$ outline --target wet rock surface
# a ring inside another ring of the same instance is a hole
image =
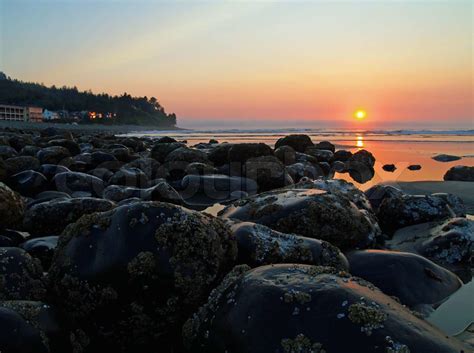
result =
[[[340,250],[329,243],[324,241],[303,237],[293,234],[287,234],[276,231],[262,225],[249,222],[241,222],[233,225],[231,228],[238,245],[238,263],[254,267],[270,264],[283,263],[293,263],[331,266],[343,270],[348,270],[347,260]]]
[[[344,250],[349,249],[369,247],[374,241],[378,231],[377,225],[373,223],[372,219],[358,209],[348,198],[341,195],[331,194],[321,190],[311,189],[286,189],[264,193],[238,201],[223,210],[218,214],[222,217],[259,223],[281,232],[294,233],[311,238],[325,240]]]
[[[23,217],[25,205],[20,195],[12,190],[6,185],[0,182],[0,229],[11,227],[18,225],[21,221]]]
[[[226,273],[236,257],[236,245],[226,225],[216,218],[165,203],[141,202],[119,207],[109,212],[85,216],[65,230],[62,236],[50,272],[54,301],[63,306],[70,319],[86,332],[91,341],[90,349],[104,343],[120,351],[148,351],[157,344],[164,350],[173,345],[179,332],[178,328],[192,311],[205,302],[210,291]]]
[[[381,292],[368,282],[330,268],[304,265],[276,265],[260,267],[249,271],[247,266],[236,267],[211,295],[207,304],[200,309],[183,327],[183,336],[189,352],[282,352],[336,352],[369,353],[373,352],[458,353],[466,349],[458,340],[449,338],[428,323],[417,317],[396,301]]]
[[[454,166],[448,170],[444,176],[444,180],[459,181],[464,181],[473,182],[474,180],[474,167],[464,166]]]
[[[388,251],[384,250],[362,250],[352,252],[347,255],[350,266],[350,271],[352,275],[363,278],[376,286],[388,295],[394,296],[400,299],[401,303],[413,308],[423,304],[436,304],[440,303],[460,288],[462,284],[461,280],[454,274],[421,256],[409,253]]]

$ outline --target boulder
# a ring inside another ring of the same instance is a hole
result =
[[[4,145],[0,145],[0,158],[2,158],[4,160],[15,157],[19,154],[18,153],[13,147]]]
[[[45,237],[41,237],[28,240],[20,245],[21,248],[27,252],[34,258],[40,260],[43,269],[46,271],[50,268],[51,262],[58,242],[59,236],[47,236]]]
[[[204,353],[230,352],[237,353],[268,353],[308,352],[361,353],[399,352],[422,353],[460,353],[466,348],[456,339],[450,338],[430,324],[414,315],[406,308],[364,280],[339,272],[333,268],[305,265],[286,264],[261,267],[248,271],[246,266],[236,267],[212,293],[207,304],[188,320],[183,328],[184,343],[190,353]]]
[[[160,201],[175,204],[183,204],[183,200],[178,192],[166,182],[162,181],[154,186],[149,188],[140,189],[140,188],[117,185],[111,185],[106,188],[103,193],[103,198],[116,202],[120,202],[132,198],[136,198],[145,201]]]
[[[9,184],[13,189],[19,193],[24,196],[33,197],[39,193],[47,189],[49,184],[47,178],[42,174],[38,172],[31,170],[27,170],[11,176],[9,179]]]
[[[315,146],[310,146],[306,148],[305,153],[316,158],[318,162],[330,162],[333,158],[334,155],[332,151],[328,150],[321,149]]]
[[[62,321],[58,310],[48,304],[39,301],[17,300],[10,301],[0,301],[0,346],[3,352],[28,353],[35,353],[78,352],[80,348],[80,332],[68,332],[65,328],[65,322]]]
[[[412,171],[414,171],[421,170],[422,166],[418,164],[414,164],[416,165],[410,165],[406,168]]]
[[[244,166],[245,176],[256,181],[259,187],[259,191],[266,191],[290,185],[294,183],[292,178],[291,178],[282,162],[277,158],[273,156],[263,156],[261,157],[251,158],[246,161]]]
[[[40,163],[38,159],[34,157],[30,156],[20,156],[16,157],[13,157],[6,160],[5,161],[6,170],[8,175],[12,175],[28,170],[38,170],[40,167]]]
[[[432,159],[439,162],[447,162],[456,161],[461,159],[461,157],[452,155],[444,154],[438,154],[440,155],[433,156]]]
[[[42,148],[36,155],[37,159],[39,160],[41,164],[59,164],[71,156],[69,150],[63,147],[59,146],[52,146],[50,147]]]
[[[4,184],[0,182],[0,230],[6,228],[14,227],[18,225],[22,221],[25,207],[24,201],[22,200],[21,196],[12,190]]]
[[[317,165],[312,164],[308,162],[300,163],[296,163],[289,165],[286,169],[289,174],[295,182],[299,182],[303,178],[307,178],[316,179],[324,177],[324,173],[322,169]]]
[[[46,177],[48,181],[51,181],[54,177],[57,174],[70,171],[67,167],[60,165],[48,164],[44,164],[39,167],[38,171]]]
[[[474,221],[466,218],[453,218],[448,220],[439,222],[431,222],[412,226],[401,229],[395,233],[392,239],[387,243],[391,248],[402,251],[417,253],[428,258],[433,261],[454,271],[471,266],[474,258]]]
[[[216,146],[211,149],[208,155],[208,159],[216,166],[221,166],[226,164],[230,162],[229,161],[228,153],[233,144],[225,143]]]
[[[180,193],[188,206],[211,206],[216,203],[227,202],[235,200],[242,196],[241,192],[252,195],[256,193],[258,189],[257,183],[251,179],[239,177],[232,177],[225,175],[186,175],[181,182]]]
[[[187,317],[205,302],[212,288],[217,285],[235,261],[237,249],[236,244],[224,222],[214,217],[162,202],[140,202],[122,206],[107,212],[87,215],[68,227],[63,234],[50,270],[52,300],[63,309],[63,313],[85,333],[90,341],[90,352],[105,347],[116,352],[147,352],[154,351],[159,347],[160,352],[172,351],[170,347],[180,341],[180,328]]]
[[[455,292],[462,286],[462,282],[456,275],[444,268],[421,256],[412,253],[388,251],[384,250],[360,250],[347,254],[347,258],[349,262],[351,274],[355,276],[360,277],[370,282],[382,290],[385,294],[399,298],[401,303],[416,309],[418,306],[426,304],[431,305],[439,304]]]
[[[228,151],[228,159],[230,163],[244,163],[248,160],[252,158],[266,156],[273,156],[273,151],[271,147],[263,143],[240,143],[231,145]]]
[[[345,169],[349,174],[353,180],[361,184],[363,184],[369,181],[374,177],[375,173],[374,168],[370,165],[365,163],[350,159],[345,164]]]
[[[148,184],[148,179],[145,173],[141,170],[137,168],[122,168],[115,173],[108,181],[109,185],[120,185],[134,187],[146,187]]]
[[[351,158],[348,160],[352,160],[352,161],[361,163],[366,165],[372,167],[375,165],[375,157],[369,151],[362,149],[353,154]]]
[[[69,152],[71,156],[73,156],[81,153],[81,150],[79,146],[76,142],[69,139],[54,139],[49,141],[48,140],[47,146],[60,146],[66,148]]]
[[[277,141],[275,144],[275,149],[276,149],[282,146],[288,146],[292,147],[295,151],[303,153],[304,151],[305,153],[306,148],[310,146],[313,146],[313,143],[308,135],[298,134],[292,134],[294,135],[289,135],[279,139]]]
[[[216,174],[217,170],[217,169],[210,165],[205,163],[195,162],[193,162],[186,166],[185,170],[185,174],[188,175],[192,174],[193,175],[203,175]]]
[[[168,154],[177,149],[185,147],[185,145],[181,143],[175,142],[171,142],[167,143],[156,143],[151,150],[150,155],[151,157],[160,163],[164,163],[166,158]]]
[[[124,168],[137,168],[141,170],[147,177],[147,178],[151,180],[161,176],[160,173],[160,163],[155,160],[156,159],[151,158],[147,158],[143,157],[135,160],[125,165],[124,164]]]
[[[77,192],[85,192],[93,196],[101,196],[104,188],[104,182],[100,179],[94,176],[88,174],[76,172],[63,172],[55,175],[53,179],[53,183],[58,191],[64,192],[72,195]]]
[[[427,222],[443,220],[454,216],[461,217],[465,217],[466,211],[463,202],[459,197],[449,194],[415,195],[392,193],[382,199],[376,214],[381,228],[386,234],[391,235],[398,229],[408,226]]]
[[[443,179],[447,181],[463,181],[470,182],[474,181],[474,167],[470,166],[454,166],[447,171],[444,176]]]
[[[40,261],[30,256],[27,252],[22,249],[14,247],[2,247],[0,250],[0,283],[2,284],[0,290],[0,300],[43,300],[46,294],[46,289],[43,280],[43,270]]]
[[[328,150],[332,152],[333,154],[335,151],[335,147],[331,142],[327,141],[322,141],[318,143],[313,146],[317,149],[324,150]]]
[[[382,166],[382,169],[385,171],[389,172],[393,172],[397,169],[395,165],[393,164],[386,164]]]
[[[256,195],[236,202],[222,210],[219,214],[222,217],[252,222],[265,225],[275,230],[285,233],[294,233],[303,236],[327,241],[343,250],[370,247],[378,234],[378,226],[366,212],[362,212],[349,198],[341,194],[332,194],[318,189],[282,189]]]
[[[78,220],[82,215],[109,210],[115,206],[114,203],[108,200],[86,197],[80,198],[56,199],[36,204],[28,209],[25,213],[23,224],[24,229],[36,236],[53,235],[60,235],[66,226]]]
[[[339,151],[335,151],[333,157],[333,161],[338,161],[345,162],[351,159],[352,155],[353,155],[352,152],[344,150],[337,150]]]
[[[238,264],[245,264],[251,267],[256,267],[269,264],[284,263],[293,263],[330,266],[343,270],[348,270],[348,265],[347,260],[340,250],[329,243],[321,240],[308,238],[292,234],[281,233],[263,225],[250,222],[235,223],[231,228],[238,245]]]
[[[296,161],[296,154],[295,150],[291,147],[285,145],[278,148],[274,151],[274,155],[284,164],[287,165],[291,165],[295,163]]]

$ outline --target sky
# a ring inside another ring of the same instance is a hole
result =
[[[168,112],[176,112],[180,126],[205,126],[316,127],[343,124],[365,127],[411,127],[474,128],[473,53],[473,2],[469,0],[423,1],[380,0],[364,1],[280,0],[236,1],[72,0],[0,0],[0,70],[13,78],[60,86],[64,85],[114,94],[128,93],[137,96],[155,96]],[[352,117],[356,109],[366,109],[368,118],[358,122]]]

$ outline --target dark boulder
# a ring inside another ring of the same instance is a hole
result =
[[[255,180],[259,187],[259,191],[266,191],[282,187],[293,184],[293,180],[280,160],[273,156],[263,156],[261,157],[251,158],[246,161],[244,167],[245,177]]]
[[[105,346],[115,352],[153,352],[159,347],[159,352],[168,352],[173,345],[180,341],[180,327],[188,316],[205,302],[212,288],[218,284],[236,258],[236,244],[224,222],[216,218],[180,207],[158,202],[141,202],[122,206],[108,212],[84,216],[77,222],[68,227],[62,236],[50,271],[52,299],[61,307],[68,318],[84,331],[90,340],[90,352]]]
[[[175,150],[179,148],[185,147],[185,145],[181,143],[175,142],[171,142],[169,143],[159,143],[155,144],[151,150],[150,154],[151,158],[152,158],[161,163],[164,163],[166,158],[168,154]]]
[[[412,253],[377,250],[363,250],[349,253],[346,258],[349,260],[351,274],[355,276],[360,277],[372,283],[388,295],[395,296],[400,299],[401,303],[413,308],[425,304],[432,305],[439,304],[456,291],[462,286],[462,282],[456,275],[440,266],[421,256]]]
[[[425,353],[461,353],[465,348],[457,339],[450,338],[430,324],[414,315],[409,310],[362,279],[350,276],[328,267],[289,264],[260,267],[246,272],[247,266],[236,267],[212,293],[207,304],[200,309],[183,327],[184,342],[189,352],[202,353],[232,352],[237,353],[287,353],[291,352],[378,353],[386,352]]]
[[[166,182],[163,181],[151,187],[142,189],[134,187],[129,187],[117,185],[111,185],[106,188],[103,193],[103,198],[116,202],[120,202],[132,198],[136,198],[145,201],[160,201],[175,204],[183,204],[183,200],[178,192]]]
[[[438,154],[440,155],[433,156],[432,159],[439,162],[449,162],[456,161],[461,159],[461,157],[452,155],[442,154]]]
[[[317,149],[326,150],[332,151],[330,152],[334,153],[335,151],[335,147],[331,142],[327,141],[322,141],[318,143],[313,146]]]
[[[313,143],[308,135],[299,134],[295,134],[293,135],[289,135],[279,139],[277,141],[275,144],[275,149],[276,149],[282,146],[288,146],[292,147],[295,151],[300,152],[305,152],[306,148],[310,146],[313,146]]]
[[[148,179],[145,173],[141,170],[137,168],[122,168],[115,173],[107,182],[111,185],[120,185],[134,187],[146,187],[148,184]]]
[[[373,167],[375,164],[375,157],[369,151],[362,149],[353,154],[353,155],[350,159],[350,160],[364,164]]]
[[[311,189],[282,189],[264,193],[238,201],[222,210],[219,215],[226,218],[248,221],[265,225],[275,230],[285,233],[293,233],[311,238],[324,240],[329,242],[343,250],[370,247],[373,243],[379,231],[376,223],[367,213],[362,211],[347,197],[341,194],[332,194],[321,190]]]
[[[71,155],[68,149],[60,146],[52,146],[50,147],[42,148],[36,155],[41,164],[61,164],[65,160]]]
[[[17,225],[22,222],[25,206],[24,202],[19,194],[18,194],[12,190],[6,185],[0,182],[0,229],[18,226]]]
[[[421,170],[422,166],[418,164],[414,164],[416,165],[410,165],[406,168],[412,171],[414,171]]]
[[[286,167],[286,169],[289,174],[295,182],[299,182],[303,178],[308,178],[315,179],[319,178],[324,177],[324,172],[319,165],[315,165],[311,163],[307,162],[298,162],[300,163],[295,163]]]
[[[361,184],[363,184],[371,180],[375,176],[375,171],[373,167],[368,164],[357,161],[350,159],[345,164],[345,169],[349,174],[353,180]]]
[[[460,181],[473,182],[474,180],[474,167],[470,166],[454,166],[447,171],[444,176],[443,179],[447,181]]]
[[[104,182],[100,179],[94,176],[88,174],[76,172],[64,172],[55,175],[53,179],[53,183],[58,191],[64,192],[72,195],[76,192],[85,192],[91,195],[96,196],[101,196],[104,188]]]
[[[40,260],[43,269],[47,271],[49,268],[58,242],[59,236],[48,236],[46,237],[41,237],[33,239],[28,240],[19,246],[31,255],[31,256]]]
[[[276,156],[283,164],[287,165],[291,165],[295,163],[296,161],[296,153],[294,149],[292,147],[288,146],[282,146],[278,148],[274,151],[275,158]]]
[[[229,161],[228,153],[233,144],[225,143],[216,146],[211,149],[208,155],[208,159],[216,166],[221,166],[226,164],[230,162]]]
[[[345,162],[349,160],[350,160],[353,155],[352,152],[344,150],[339,150],[335,152],[334,151],[333,160],[334,161],[338,161]]]
[[[464,217],[466,212],[463,202],[460,198],[454,195],[446,194],[418,195],[414,195],[391,193],[382,199],[377,212],[377,216],[381,229],[387,234],[392,235],[396,230],[407,226],[446,219],[455,216],[460,217]]]
[[[382,166],[382,169],[385,171],[389,172],[393,172],[397,169],[395,165],[393,164],[386,164]]]
[[[225,175],[205,175],[201,176],[197,175],[188,175],[183,178],[181,184],[180,193],[187,204],[191,206],[210,206],[217,203],[232,201],[241,197],[241,192],[252,195],[256,193],[258,189],[258,186],[254,180],[246,178],[236,177],[232,177]]]
[[[81,153],[81,150],[79,146],[76,142],[69,139],[56,139],[48,141],[47,146],[60,146],[66,148],[69,152],[71,156],[74,156]]]
[[[6,170],[8,175],[12,175],[28,170],[38,170],[40,167],[40,163],[38,159],[34,157],[30,156],[20,156],[16,157],[13,157],[6,160],[5,161]]]
[[[114,162],[118,161],[116,157],[112,154],[108,152],[100,151],[94,151],[89,155],[85,155],[87,159],[81,159],[85,162],[88,162],[92,168],[102,167],[109,162]]]
[[[28,209],[25,213],[23,224],[24,229],[35,235],[58,235],[65,229],[67,225],[76,221],[83,215],[98,212],[110,210],[114,207],[114,203],[108,200],[85,197],[84,198],[56,199],[36,204]]]
[[[2,158],[4,160],[15,157],[19,154],[18,153],[13,147],[4,145],[0,145],[0,158]]]
[[[46,294],[46,289],[43,280],[43,270],[40,261],[30,256],[25,250],[14,247],[4,247],[0,249],[0,283],[2,284],[0,290],[0,300],[43,300]]]
[[[263,225],[249,222],[235,223],[231,228],[238,245],[238,255],[237,264],[244,264],[254,267],[270,264],[283,263],[292,263],[331,266],[343,270],[348,270],[347,258],[335,247],[329,243],[321,240],[308,238],[292,234],[281,233]]]
[[[38,171],[46,177],[48,181],[51,181],[54,177],[57,174],[70,171],[67,167],[60,165],[46,164],[42,164],[38,170]]]
[[[310,146],[306,148],[305,153],[316,158],[318,162],[329,162],[333,159],[334,153],[329,150],[325,150],[318,148],[315,146]]]
[[[233,144],[228,151],[228,159],[230,163],[244,163],[248,160],[252,158],[266,156],[273,156],[273,151],[271,147],[263,143],[240,143],[238,144]]]
[[[143,157],[145,158],[140,158],[130,162],[128,164],[124,165],[124,168],[137,168],[141,170],[147,177],[147,178],[151,180],[162,176],[160,173],[160,163],[155,160],[156,159],[151,158],[147,158]]]
[[[193,162],[186,166],[185,170],[185,174],[188,175],[205,175],[216,174],[217,170],[217,169],[210,165],[205,163],[195,162]]]
[[[8,183],[13,189],[19,193],[24,196],[33,197],[39,193],[47,189],[49,184],[47,178],[42,174],[38,172],[31,170],[27,170],[11,176]]]
[[[29,156],[36,157],[37,153],[39,152],[41,148],[37,146],[34,146],[29,145],[25,146],[21,149],[19,154],[23,156]]]

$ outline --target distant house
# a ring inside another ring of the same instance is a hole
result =
[[[42,114],[43,114],[43,120],[47,121],[51,121],[58,120],[60,119],[60,115],[56,112],[45,109]]]
[[[43,109],[39,107],[29,107],[10,105],[0,105],[0,120],[15,121],[21,121],[42,122],[43,118]]]

